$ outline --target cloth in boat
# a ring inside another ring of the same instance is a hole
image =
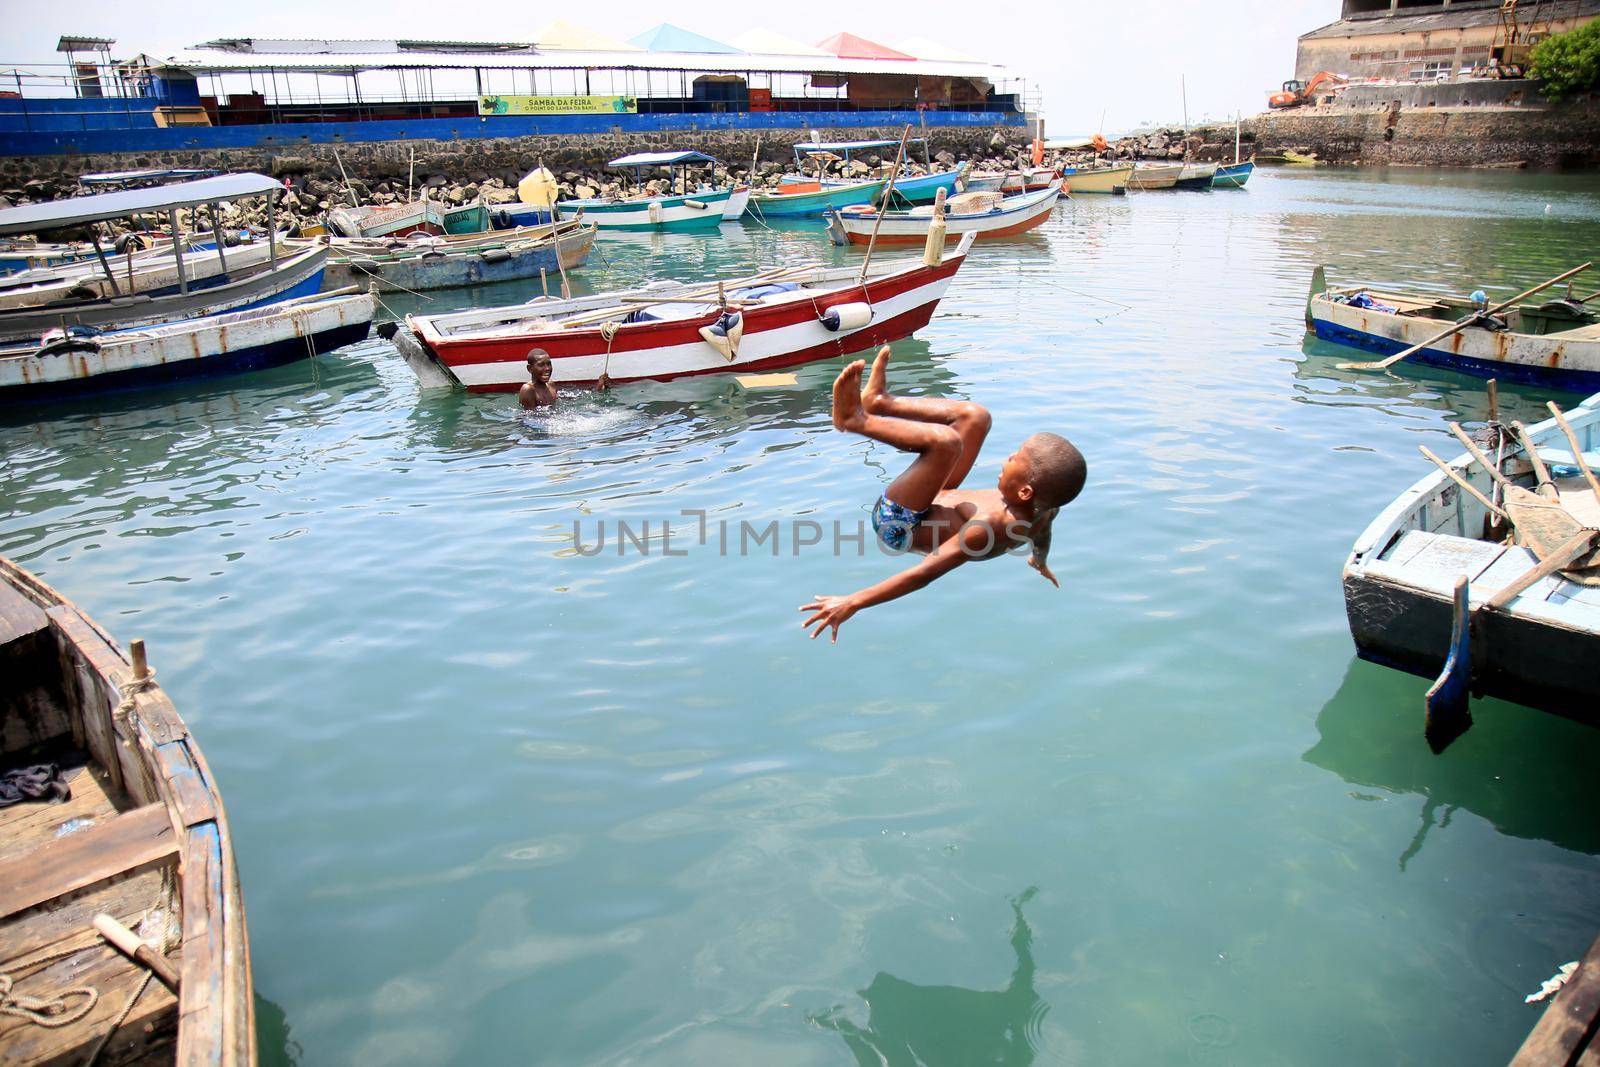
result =
[[[896,552],[905,551],[913,531],[927,516],[932,509],[912,510],[889,499],[885,493],[880,496],[873,509],[871,519],[874,531],[886,548]]]
[[[41,800],[54,802],[65,801],[71,798],[70,789],[56,764],[42,764],[9,770],[0,775],[0,809],[31,800]]]
[[[1363,291],[1356,293],[1349,297],[1345,301],[1349,306],[1392,314],[1398,311],[1396,307],[1385,304],[1375,299]]]

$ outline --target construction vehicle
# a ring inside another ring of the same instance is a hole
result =
[[[1543,32],[1539,32],[1538,25],[1545,6],[1543,0],[1535,0],[1531,17],[1525,22],[1519,19],[1518,0],[1502,0],[1496,34],[1489,51],[1488,65],[1475,72],[1480,76],[1500,78],[1525,78],[1534,44],[1548,34],[1548,18]]]
[[[1342,75],[1327,71],[1322,71],[1313,76],[1307,83],[1297,80],[1290,80],[1283,83],[1281,92],[1269,96],[1268,106],[1272,109],[1280,109],[1296,107],[1314,103],[1318,90],[1344,85],[1349,80]]]

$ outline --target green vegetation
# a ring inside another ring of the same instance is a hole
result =
[[[1542,82],[1542,90],[1552,101],[1590,89],[1600,82],[1600,19],[1568,32],[1555,35],[1536,44],[1531,51],[1530,76]]]

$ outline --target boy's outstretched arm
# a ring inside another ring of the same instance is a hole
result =
[[[1047,558],[1051,543],[1054,520],[1058,511],[1053,511],[1041,521],[1035,524],[1031,537],[1033,549],[1028,563],[1059,589],[1059,582],[1047,565]]]
[[[959,532],[917,563],[883,581],[843,597],[819,595],[798,610],[812,613],[803,623],[814,639],[827,629],[832,628],[831,642],[836,643],[839,627],[859,610],[901,597],[922,588],[970,559],[980,558],[992,550],[994,539],[992,531],[981,523],[969,523]]]

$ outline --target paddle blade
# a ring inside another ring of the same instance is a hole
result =
[[[1451,643],[1442,672],[1425,696],[1425,737],[1434,752],[1439,754],[1471,725],[1469,703],[1471,619],[1469,605],[1469,583],[1464,575],[1456,580],[1452,605],[1452,626]]]

